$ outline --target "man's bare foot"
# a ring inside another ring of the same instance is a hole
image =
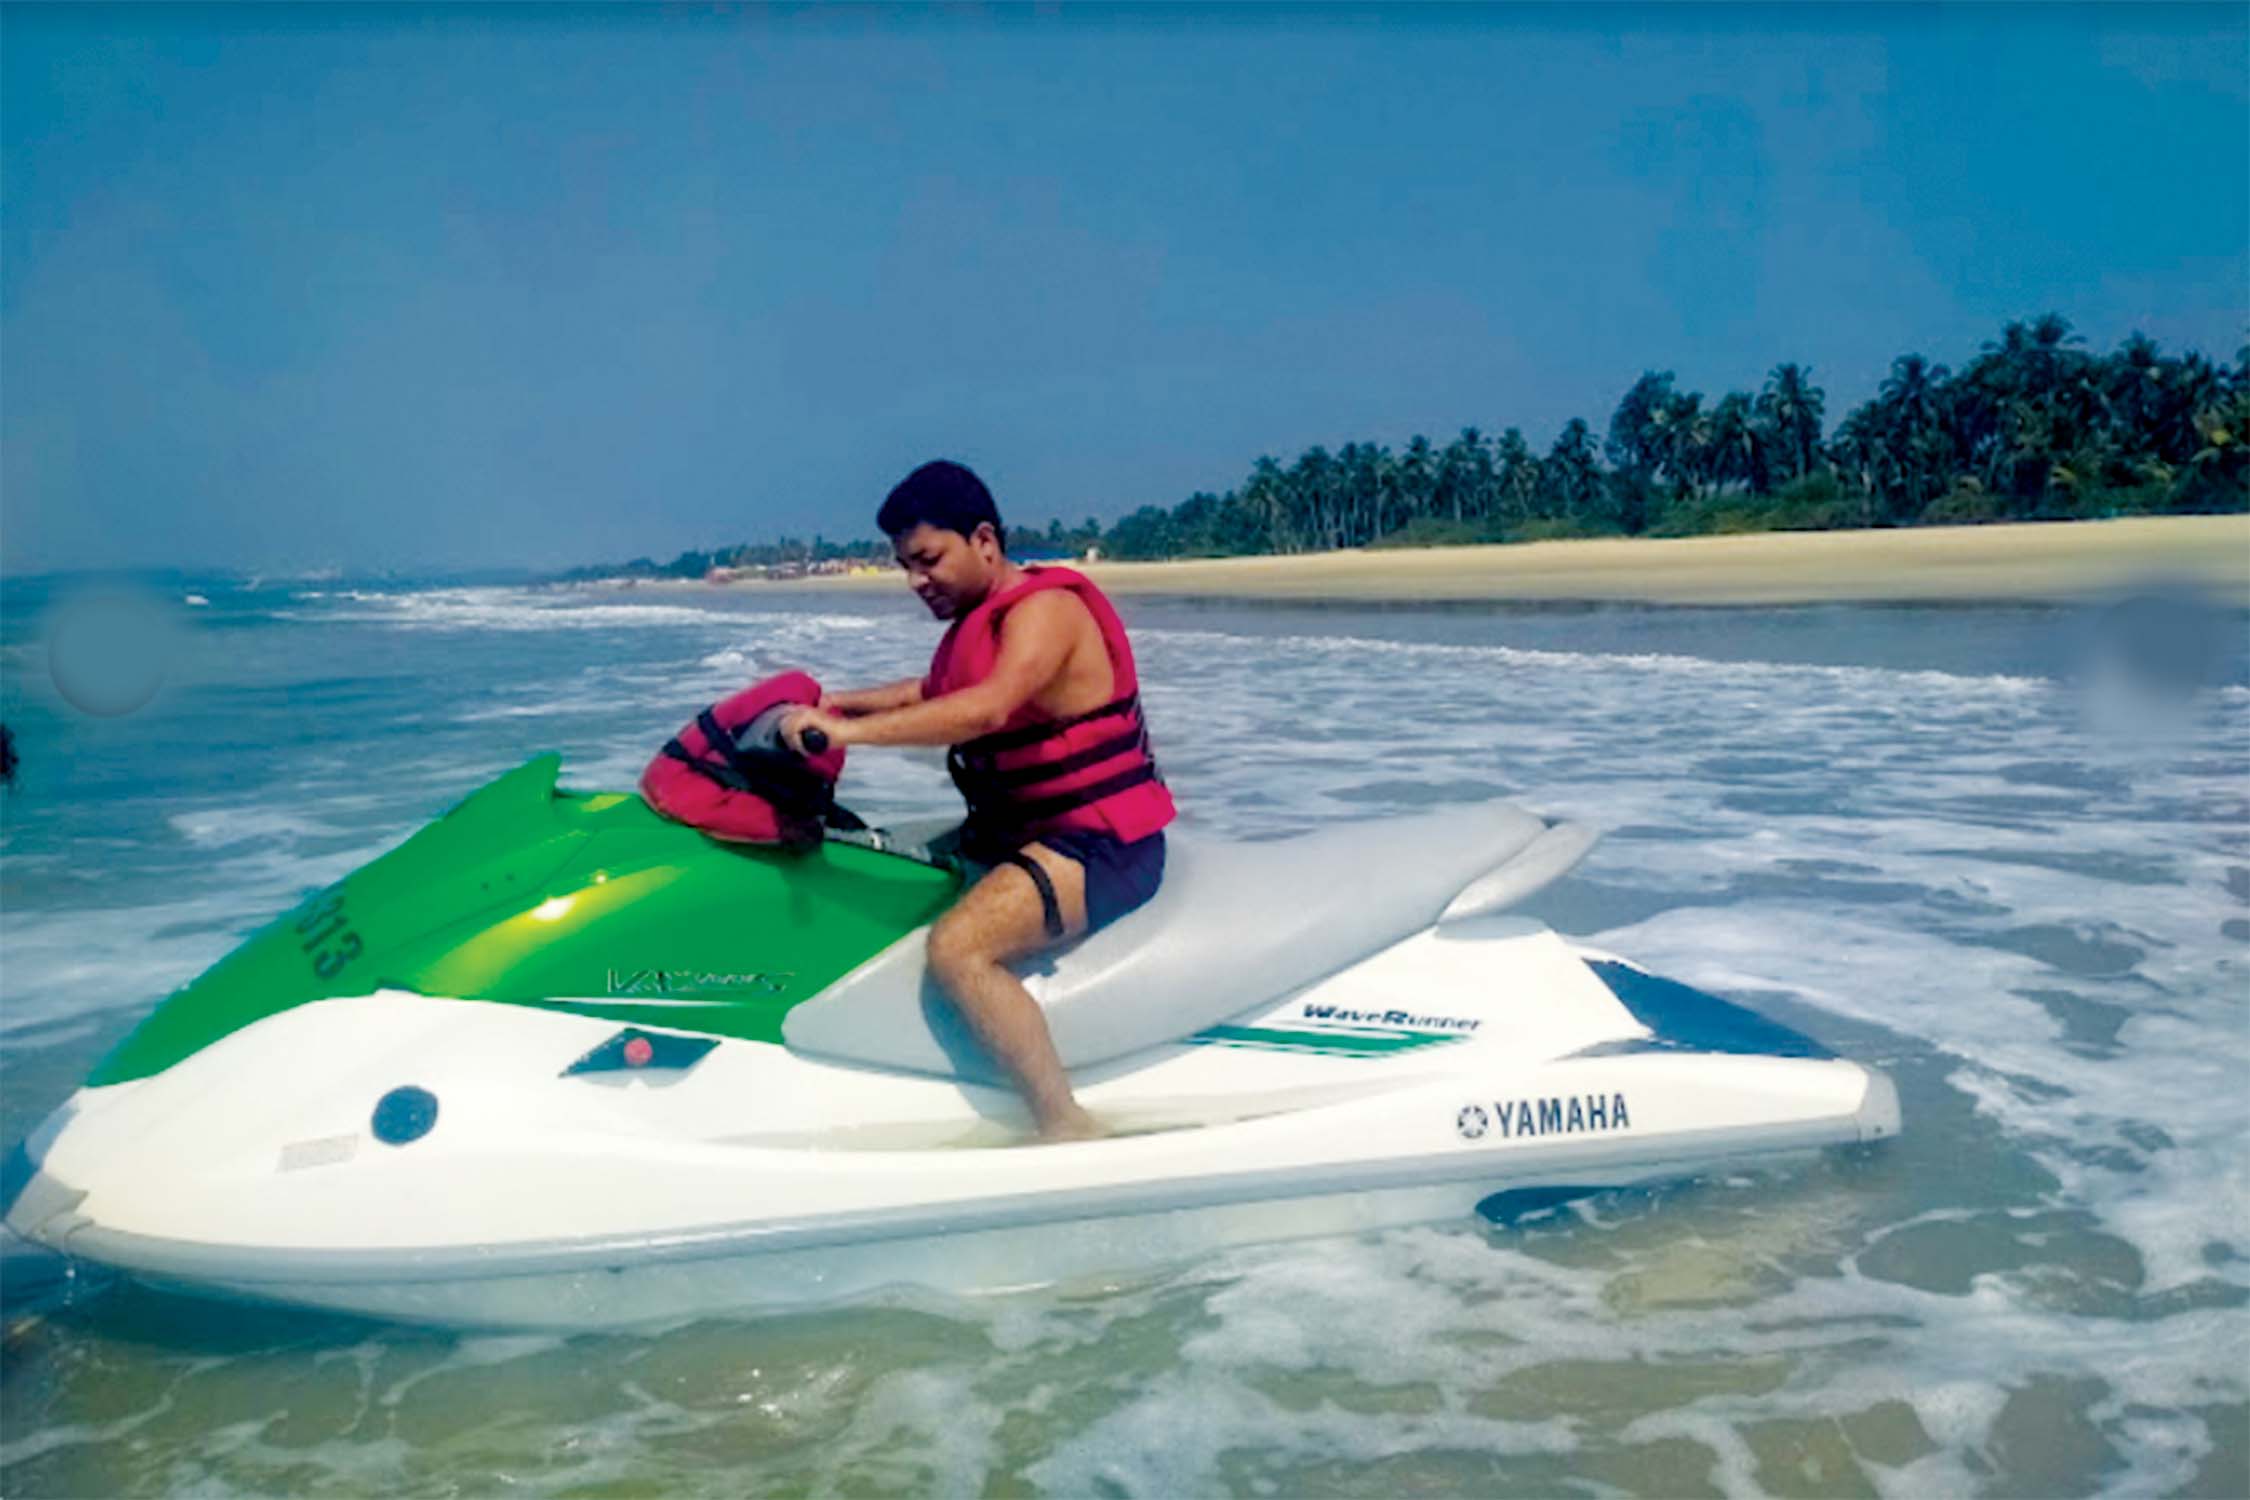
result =
[[[1042,1143],[1053,1143],[1092,1140],[1106,1137],[1110,1131],[1082,1108],[1073,1103],[1065,1109],[1040,1122],[1038,1134]]]

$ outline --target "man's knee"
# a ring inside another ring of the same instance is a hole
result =
[[[926,958],[930,968],[943,979],[950,975],[963,973],[989,963],[991,959],[966,923],[942,919],[932,927],[926,943]]]

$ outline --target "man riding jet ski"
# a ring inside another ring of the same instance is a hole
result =
[[[806,753],[808,738],[838,749],[855,744],[947,747],[949,767],[969,806],[958,849],[985,872],[930,929],[928,971],[1025,1097],[1043,1139],[1095,1138],[1103,1129],[1076,1101],[1040,1008],[1007,965],[1108,926],[1155,895],[1166,863],[1163,831],[1175,809],[1150,752],[1132,651],[1116,611],[1089,580],[1069,568],[1020,566],[1006,557],[1004,529],[987,486],[963,465],[938,460],[919,467],[889,493],[877,517],[911,586],[936,618],[951,621],[926,676],[831,696],[781,719],[781,734],[791,749]]]
[[[904,1283],[971,1291],[1105,1272],[1238,1244],[1488,1214],[1896,1133],[1899,1101],[1888,1078],[1742,1008],[1568,941],[1512,909],[1582,859],[1595,835],[1497,802],[1235,845],[1175,828],[1138,719],[1131,655],[1100,596],[1064,570],[1014,568],[989,513],[961,530],[922,517],[894,534],[933,611],[957,610],[929,679],[825,699],[802,673],[760,683],[700,714],[649,767],[640,796],[558,787],[559,755],[540,755],[272,923],[154,1009],[6,1159],[0,1209],[10,1230],[58,1252],[169,1287],[457,1326],[605,1328],[837,1298]],[[985,876],[856,820],[833,800],[845,743],[911,743],[947,724],[970,809],[966,846],[1001,861]],[[1050,1138],[1082,1132],[1091,1113],[1111,1136],[1017,1150],[1028,1124]],[[1029,647],[1014,630],[1065,600]],[[975,968],[1015,955],[1005,988]],[[1025,680],[1070,688],[1012,698]]]

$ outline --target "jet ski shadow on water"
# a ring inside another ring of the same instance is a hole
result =
[[[1466,1217],[1480,1204],[1678,1179],[1712,1167],[1894,1136],[1901,1122],[1891,1081],[1753,1013],[1565,940],[1511,908],[1576,865],[1595,835],[1500,803],[1237,844],[1174,828],[1163,887],[1141,910],[1025,971],[1082,1102],[1115,1136],[1025,1149],[1030,1121],[925,973],[926,927],[958,895],[964,875],[900,831],[836,831],[806,850],[732,846],[660,817],[638,796],[557,789],[560,757],[548,754],[500,777],[421,832],[278,919],[160,1005],[19,1148],[8,1171],[7,1225],[31,1241],[164,1287],[456,1326],[530,1328],[622,1326],[838,1298],[899,1282],[975,1291],[1131,1267],[1229,1245]]]

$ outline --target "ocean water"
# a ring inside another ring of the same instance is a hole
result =
[[[1129,602],[1159,754],[1191,820],[1243,837],[1500,795],[1609,830],[1593,857],[1534,908],[1557,927],[1759,1008],[1897,1079],[1908,1129],[1884,1150],[1598,1199],[1521,1224],[1458,1223],[1237,1251],[1115,1278],[964,1299],[906,1290],[851,1305],[621,1336],[492,1339],[195,1301],[77,1274],[20,1243],[1,1245],[0,1494],[929,1494],[2242,1495],[2250,1479],[2250,619],[2172,600],[2115,608],[1309,609],[1141,600]],[[91,607],[36,579],[0,591],[0,707],[24,760],[0,804],[0,1147],[15,1143],[156,1000],[304,893],[353,868],[535,750],[562,749],[568,783],[626,787],[653,748],[703,701],[786,665],[852,684],[918,671],[936,630],[905,595],[166,581]],[[855,753],[844,799],[879,821],[942,809],[950,794],[934,756]]]

